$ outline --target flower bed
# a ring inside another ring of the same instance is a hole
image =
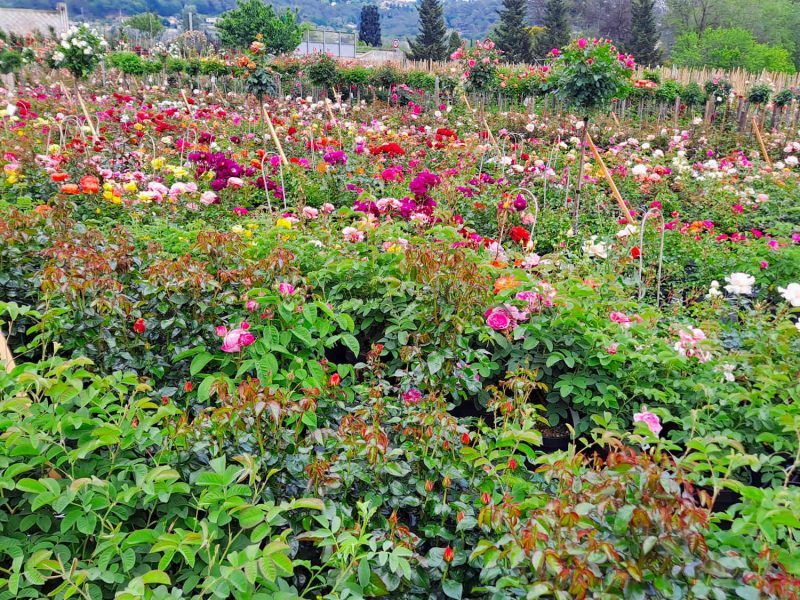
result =
[[[798,597],[800,381],[800,217],[796,205],[800,142],[788,133],[764,134],[774,165],[765,165],[755,140],[726,131],[592,120],[591,136],[636,222],[625,221],[596,160],[587,154],[578,209],[575,195],[583,123],[543,112],[474,113],[459,102],[326,103],[294,98],[267,101],[268,113],[244,98],[148,90],[145,96],[83,92],[88,114],[98,117],[96,137],[75,115],[84,113],[60,88],[26,88],[4,115],[0,221],[0,310],[17,365],[8,376],[0,371],[0,596],[5,597],[346,597]]]

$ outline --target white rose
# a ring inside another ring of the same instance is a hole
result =
[[[748,274],[740,272],[737,272],[725,277],[725,281],[729,284],[724,287],[730,294],[739,295],[750,295],[752,292],[752,288],[755,283],[755,277]]]
[[[604,259],[608,257],[608,249],[605,243],[596,241],[598,236],[594,235],[589,238],[590,239],[585,241],[582,248],[584,253],[591,257],[600,258]]]
[[[633,168],[631,172],[634,177],[643,176],[647,174],[647,166],[643,164],[638,164],[633,167]]]
[[[800,307],[800,283],[789,283],[786,288],[779,287],[778,290],[781,293],[782,297],[794,307]]]

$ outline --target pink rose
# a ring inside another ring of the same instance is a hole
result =
[[[251,299],[249,299],[246,303],[246,308],[249,312],[253,312],[257,309],[258,305],[258,304],[255,300]]]
[[[307,206],[302,209],[302,217],[309,219],[313,219],[317,218],[319,214],[318,210],[312,207]]]
[[[662,429],[659,417],[653,413],[646,410],[646,407],[643,407],[643,412],[635,413],[633,417],[634,422],[644,422],[654,435],[658,436]]]
[[[577,43],[579,48],[583,49],[586,48],[587,44],[587,40],[584,38],[580,38]]]
[[[489,309],[485,314],[486,322],[489,327],[496,331],[500,331],[505,330],[511,327],[513,323],[511,316],[504,307],[496,307],[498,308]]]
[[[244,348],[254,343],[255,339],[252,333],[242,328],[237,328],[232,330],[225,335],[221,349],[227,353],[235,353],[239,352]]]
[[[295,292],[295,287],[291,284],[285,282],[281,282],[278,287],[279,293],[284,296],[292,296]]]
[[[205,205],[210,205],[219,203],[219,199],[215,193],[211,191],[206,191],[201,194],[200,198],[200,202]]]
[[[215,332],[217,336],[221,337],[225,337],[226,336],[228,332],[227,327],[223,326],[225,325],[220,325],[215,328]]]
[[[244,182],[241,178],[235,177],[229,177],[227,181],[227,186],[236,189],[243,188]]]
[[[333,212],[335,208],[333,204],[329,203],[324,203],[321,208],[322,212],[326,214],[329,214]]]

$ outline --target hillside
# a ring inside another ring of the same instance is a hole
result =
[[[367,2],[363,0],[275,0],[272,4],[277,8],[289,7],[298,10],[303,20],[310,22],[317,26],[341,29],[356,25],[361,6]],[[130,0],[122,5],[115,0],[73,0],[68,4],[71,18],[99,19],[143,12],[151,10],[164,17],[176,15],[183,9],[183,0]],[[485,35],[497,18],[496,10],[500,5],[501,0],[445,0],[445,18],[449,28],[457,30],[463,37],[478,38]],[[379,3],[383,36],[385,44],[395,37],[401,38],[414,35],[417,30],[417,12],[414,0],[384,0]],[[193,3],[200,15],[216,15],[234,6],[236,0],[197,0]],[[13,6],[23,8],[53,8],[57,0],[0,0],[0,6]]]

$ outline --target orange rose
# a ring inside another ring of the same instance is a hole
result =
[[[99,192],[100,187],[100,183],[98,177],[88,175],[81,178],[80,183],[83,193],[88,194],[95,194]]]
[[[69,183],[62,186],[60,192],[66,194],[71,195],[80,194],[80,189],[77,184]]]
[[[516,289],[521,284],[512,276],[508,276],[504,277],[501,277],[495,282],[494,287],[494,293],[496,294],[504,290]]]
[[[62,172],[56,172],[58,173],[53,173],[51,176],[51,180],[55,182],[62,182],[68,179],[69,177],[70,176],[66,173]]]

